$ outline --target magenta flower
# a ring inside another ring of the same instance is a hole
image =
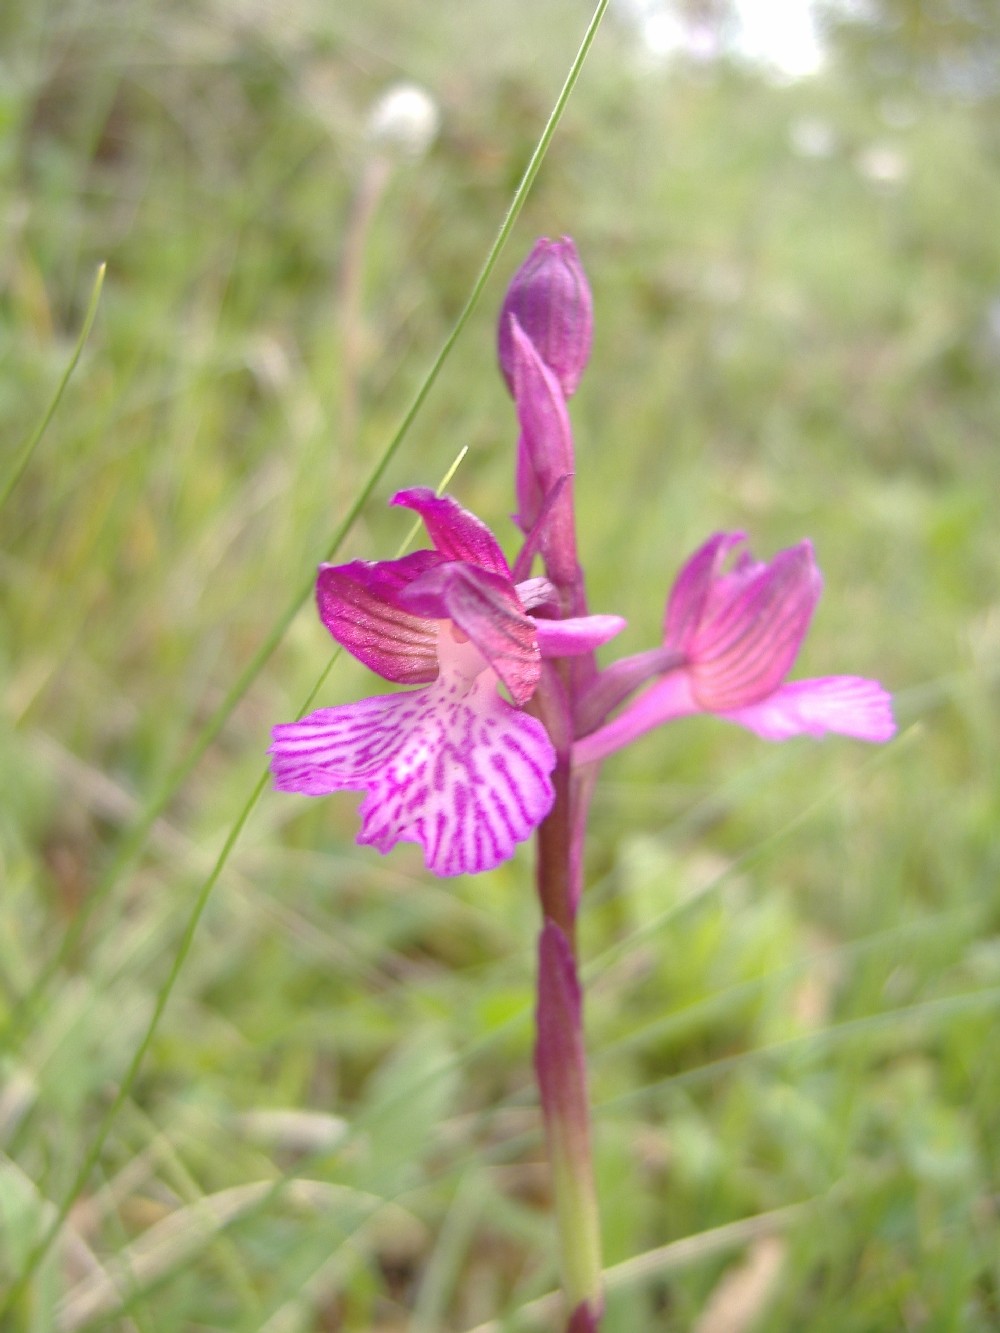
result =
[[[655,682],[613,721],[590,732],[574,746],[574,763],[585,764],[602,758],[659,724],[692,713],[711,712],[777,742],[802,733],[817,737],[832,731],[875,743],[887,740],[895,733],[890,696],[877,681],[851,676],[835,676],[785,683],[805,635],[823,584],[808,540],[780,553],[769,563],[755,561],[746,549],[738,554],[731,569],[725,570],[726,561],[746,540],[743,533],[716,534],[684,565],[667,603],[663,648],[615,664],[598,678],[581,707],[582,716],[601,717],[640,684],[655,676]]]
[[[550,811],[554,796],[550,776],[557,758],[543,724],[522,710],[540,681],[542,657],[587,652],[623,628],[619,617],[596,616],[567,621],[535,620],[528,611],[545,612],[554,595],[547,579],[534,578],[515,585],[505,557],[489,528],[450,498],[419,487],[397,494],[391,502],[419,512],[435,546],[392,561],[321,566],[316,583],[320,617],[335,639],[385,680],[425,687],[319,710],[299,721],[275,727],[270,755],[277,788],[313,796],[349,789],[366,791],[358,840],[385,853],[401,840],[420,843],[429,869],[443,876],[489,869],[507,859]],[[514,704],[497,692],[502,682]]]

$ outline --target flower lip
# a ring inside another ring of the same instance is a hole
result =
[[[345,789],[365,791],[358,842],[386,853],[399,841],[421,844],[428,869],[442,876],[488,871],[510,857],[550,811],[555,794],[550,778],[557,757],[542,722],[502,699],[492,678],[467,673],[469,646],[452,643],[448,630],[441,630],[441,674],[436,681],[417,690],[371,697],[338,707],[322,709],[298,721],[274,727],[271,762],[277,789],[316,797]]]

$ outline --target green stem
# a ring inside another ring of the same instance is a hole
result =
[[[0,510],[4,506],[21,478],[53,417],[84,348],[96,315],[106,271],[106,264],[102,262],[97,270],[83,324],[73,352],[46,411],[35,431],[24,443],[0,493]]]

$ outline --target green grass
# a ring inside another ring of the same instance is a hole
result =
[[[780,89],[737,70],[640,77],[630,68],[624,34],[605,24],[499,267],[345,545],[343,556],[389,557],[409,527],[381,503],[399,485],[436,483],[467,444],[452,490],[512,544],[513,412],[494,365],[493,322],[507,277],[537,233],[575,235],[594,285],[595,357],[575,402],[580,540],[594,608],[628,615],[623,652],[654,641],[672,573],[710,530],[746,528],[760,554],[812,535],[827,587],[798,671],[876,674],[897,693],[901,737],[878,752],[845,740],[771,747],[708,718],[676,723],[606,765],[593,816],[582,932],[606,1261],[614,1267],[607,1330],[695,1330],[728,1279],[741,1281],[760,1330],[992,1329],[1000,1318],[1000,1081],[993,1058],[1000,1005],[1000,822],[998,358],[986,311],[1000,285],[999,188],[984,109],[914,93],[911,122],[892,129],[878,100],[840,76]],[[87,1160],[169,977],[198,896],[259,777],[270,725],[295,715],[328,660],[329,641],[307,605],[261,672],[240,682],[346,519],[461,313],[583,33],[579,8],[550,0],[519,15],[371,6],[161,8],[97,2],[44,8],[16,0],[0,20],[0,495],[51,403],[79,338],[98,263],[108,266],[97,317],[72,378],[0,515],[0,1291],[13,1285]],[[54,1246],[12,1314],[11,1329],[470,1330],[523,1308],[555,1285],[547,1191],[530,1070],[534,929],[529,853],[475,881],[432,882],[411,848],[383,859],[354,845],[354,797],[313,802],[265,793],[221,870],[152,1043]],[[341,249],[366,157],[363,121],[379,90],[402,73],[426,83],[442,104],[443,134],[426,158],[395,165],[366,237],[358,382],[345,373]],[[899,186],[876,186],[856,169],[865,146],[888,140],[908,162]],[[359,697],[371,681],[345,656],[321,686],[323,703]],[[805,117],[831,126],[831,157],[797,157],[789,133]],[[181,785],[172,780],[232,694],[238,700]]]

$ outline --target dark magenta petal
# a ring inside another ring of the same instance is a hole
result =
[[[540,676],[541,662],[534,621],[526,615],[509,579],[462,562],[450,561],[429,570],[400,594],[403,604],[418,616],[450,620],[475,645],[482,657],[506,685],[516,703],[524,704],[534,692]]]
[[[437,552],[419,551],[394,561],[378,562],[355,561],[345,565],[321,565],[317,579],[316,594],[320,618],[334,638],[365,665],[385,679],[400,683],[425,683],[436,678],[438,671],[436,647],[437,628],[431,621],[400,605],[399,594],[412,582],[443,559]]]
[[[451,496],[439,496],[429,488],[418,487],[398,492],[389,503],[411,509],[421,516],[437,551],[448,560],[464,561],[496,574],[510,578],[510,568],[496,538],[486,524],[461,506]]]
[[[560,240],[538,239],[527,259],[512,279],[503,304],[498,326],[498,356],[502,372],[513,395],[516,353],[512,345],[511,316],[515,318],[557,380],[566,398],[574,393],[590,355],[593,332],[592,296],[576,247],[569,237]]]
[[[317,711],[299,721],[276,727],[270,753],[277,789],[317,796],[344,789],[365,790],[358,841],[386,852],[400,840],[421,844],[429,870],[444,876],[488,870],[506,860],[548,814],[555,796],[549,776],[557,758],[542,723],[501,699],[492,673],[485,671],[470,680],[443,661],[441,678],[424,688]]]

